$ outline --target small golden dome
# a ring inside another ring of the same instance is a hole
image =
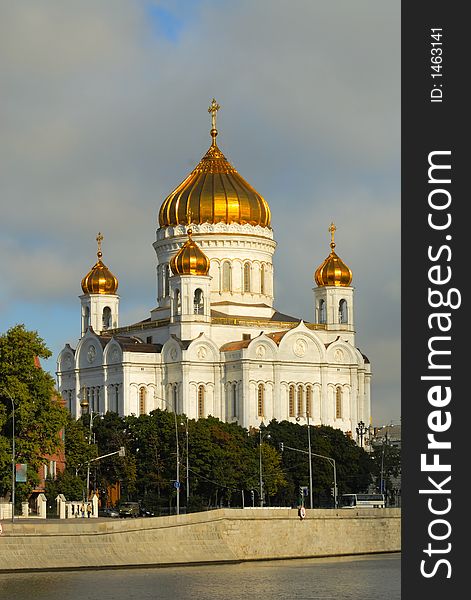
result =
[[[212,143],[209,149],[195,168],[179,186],[164,200],[159,213],[159,221],[160,227],[173,226],[180,224],[188,225],[192,223],[199,224],[207,222],[215,224],[219,222],[258,225],[269,228],[271,219],[270,209],[264,198],[247,182],[242,178],[236,170],[227,160],[216,144],[216,137],[218,133],[216,127],[216,112],[220,107],[213,98],[212,103],[208,110],[212,116],[212,127],[211,131]]]
[[[87,275],[82,280],[81,285],[84,294],[107,294],[111,295],[116,294],[118,286],[118,280],[103,263],[102,260],[101,244],[103,237],[99,232],[96,239],[98,243],[98,250],[97,254],[98,260]]]
[[[331,250],[330,254],[318,268],[315,273],[314,280],[319,287],[324,286],[341,286],[345,287],[350,286],[352,279],[352,273],[348,266],[342,261],[334,251],[336,245],[334,241],[334,234],[336,230],[334,223],[330,224],[329,231],[331,234]]]
[[[201,275],[205,276],[209,273],[210,261],[209,259],[194,241],[191,236],[193,231],[189,228],[188,233],[188,239],[178,252],[172,258],[170,262],[170,267],[174,275]]]

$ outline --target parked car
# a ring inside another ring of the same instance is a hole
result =
[[[117,508],[113,507],[107,507],[105,508],[99,509],[98,514],[99,517],[104,517],[117,518],[121,515],[119,515],[119,511]]]
[[[154,517],[155,515],[156,514],[152,511],[141,506],[139,510],[139,513],[141,517]]]
[[[120,505],[119,512],[119,518],[135,517],[133,518],[140,516],[140,508],[138,502],[124,502]]]

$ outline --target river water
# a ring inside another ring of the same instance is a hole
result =
[[[0,574],[0,599],[6,600],[247,600],[252,598],[260,600],[400,600],[400,553],[357,557],[345,557],[257,562],[203,566],[107,570],[71,571],[40,573]]]

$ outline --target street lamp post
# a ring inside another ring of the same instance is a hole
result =
[[[178,427],[176,409],[176,403],[174,398],[172,405],[174,416],[175,431],[176,441],[176,479],[175,483],[176,495],[176,514],[179,515],[180,513],[180,473],[179,469],[180,463],[179,448],[178,431]],[[166,404],[168,403],[166,399],[154,395],[154,398],[160,400]],[[188,490],[187,495],[188,497]]]
[[[14,522],[15,502],[15,492],[16,470],[16,460],[15,437],[15,406],[14,401],[10,394],[3,388],[3,393],[10,399],[12,407],[12,459],[11,457],[12,465],[12,492],[11,496],[12,502],[12,513],[11,517],[13,523]]]
[[[314,453],[310,453],[304,450],[295,448],[288,446],[281,442],[281,446],[282,450],[287,449],[298,452],[321,458],[323,458],[329,461],[333,468],[334,486],[334,508],[337,508],[337,486],[336,465],[336,461],[331,457]]]
[[[263,436],[270,440],[270,434],[268,433],[263,434],[262,427],[265,428],[263,420],[260,425],[259,432],[259,483],[260,495],[259,499],[260,503],[260,507],[263,508],[263,488],[262,465],[262,444]]]
[[[93,420],[95,416],[101,416],[101,413],[97,412],[89,411],[89,403],[85,396],[84,392],[80,405],[82,409],[82,414],[88,414],[90,418],[89,419],[89,429],[88,444],[91,445],[92,431],[93,424]],[[85,501],[89,501],[90,472],[90,460],[87,464],[87,469],[86,492],[86,496]]]
[[[309,463],[309,487],[310,507],[312,510],[313,506],[313,489],[312,481],[313,483],[312,464],[311,439],[310,428],[309,412],[306,412],[307,425],[308,435],[308,453],[309,459],[308,457]],[[301,417],[297,417],[296,420],[299,421]]]
[[[363,438],[366,433],[368,429],[368,428],[363,421],[360,421],[357,426],[356,429],[357,436],[360,438],[360,447],[363,448]]]

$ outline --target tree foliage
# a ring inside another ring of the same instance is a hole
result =
[[[48,358],[51,354],[44,342],[36,332],[27,331],[23,325],[16,325],[0,336],[0,495],[10,492],[12,483],[11,478],[13,431],[13,412],[15,423],[14,435],[15,445],[15,463],[27,463],[27,482],[17,486],[17,499],[21,500],[26,498],[38,481],[38,470],[45,461],[44,455],[53,454],[60,449],[62,442],[59,434],[66,422],[66,412],[58,398],[54,388],[54,381],[50,374],[44,371],[37,362],[39,358]]]

